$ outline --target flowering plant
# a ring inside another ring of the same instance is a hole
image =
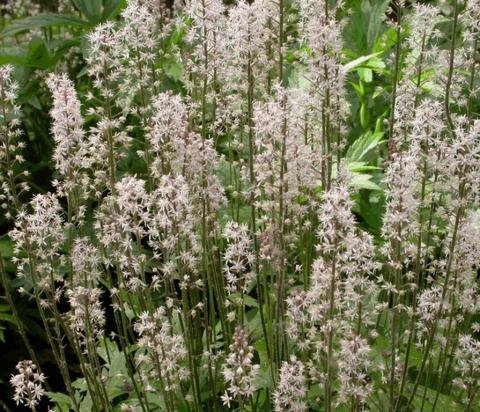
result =
[[[480,1],[452,0],[431,3],[398,1],[240,0],[225,5],[221,0],[58,1],[56,13],[49,13],[25,0],[2,6],[0,41],[7,49],[19,44],[25,55],[0,54],[0,202],[4,213],[0,220],[0,271],[6,306],[7,331],[0,339],[21,343],[15,352],[16,372],[8,372],[10,388],[1,386],[0,406],[64,412],[165,411],[423,411],[480,411],[480,213],[480,111],[479,96]]]

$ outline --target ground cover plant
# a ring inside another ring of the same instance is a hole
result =
[[[404,1],[364,0],[255,0],[251,1],[191,0],[62,0],[58,2],[14,0],[0,4],[0,279],[0,406],[7,411],[249,411],[480,411],[480,312],[479,291],[480,237],[479,0]]]

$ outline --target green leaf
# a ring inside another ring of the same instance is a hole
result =
[[[73,3],[78,10],[85,15],[89,22],[93,24],[99,23],[101,21],[102,13],[101,15],[103,3],[102,0],[72,0]]]
[[[365,91],[362,80],[357,84],[352,82],[350,83],[353,87],[357,93],[361,101],[364,100],[365,96]]]
[[[311,86],[310,82],[307,77],[307,72],[305,68],[305,67],[299,65],[299,66],[294,68],[291,73],[289,79],[289,85],[290,85],[303,91],[304,91],[308,90]]]
[[[243,298],[246,307],[258,307],[258,302],[253,298],[249,295],[245,294],[244,293]],[[241,305],[242,301],[242,297],[240,293],[234,293],[229,296],[229,300],[233,303],[237,305]]]
[[[372,82],[373,78],[373,72],[371,69],[363,67],[361,67],[357,69],[357,71],[361,80],[366,83],[368,83]]]
[[[50,68],[53,64],[53,57],[50,52],[44,39],[37,38],[33,38],[29,44],[27,54],[24,62],[24,66],[42,69],[46,69]]]
[[[11,258],[13,255],[13,241],[8,238],[2,238],[4,239],[0,239],[0,255],[4,258]]]
[[[23,65],[25,61],[25,55],[17,54],[2,54],[4,55],[0,55],[0,65],[12,64],[15,65]]]
[[[72,401],[69,396],[66,395],[62,393],[46,392],[45,393],[49,399],[60,407],[62,411],[68,410],[73,405]]]
[[[377,39],[373,47],[373,51],[376,52],[380,52],[380,51],[384,52],[390,49],[396,44],[397,40],[397,35],[396,30],[394,27],[390,27],[389,29],[384,32],[382,36]]]
[[[18,34],[35,28],[50,27],[74,27],[81,28],[90,27],[89,23],[77,17],[73,16],[51,13],[53,14],[39,14],[14,21],[0,33],[0,39]]]
[[[244,295],[244,297],[245,305],[248,307],[257,307],[259,306],[257,300],[255,300],[252,296],[248,295]]]
[[[368,129],[369,119],[368,104],[367,102],[363,102],[361,105],[360,110],[360,123],[363,130],[364,130]]]
[[[80,412],[91,412],[93,408],[93,403],[89,392],[88,391],[86,395],[83,399],[80,405]]]
[[[390,0],[355,0],[351,8],[353,13],[349,21],[344,30],[344,34],[345,44],[348,44],[351,50],[358,54],[364,54],[370,52],[379,37],[386,26],[384,19],[385,12]]]
[[[59,42],[51,43],[51,47],[54,51],[55,49],[54,56],[54,60],[56,64],[71,48],[76,46],[80,46],[81,42],[81,38],[73,38],[75,39],[71,39],[63,40]]]
[[[126,4],[126,0],[72,0],[76,8],[83,14],[84,14],[88,21],[92,26],[110,19],[112,19],[124,8]]]
[[[104,0],[103,13],[102,18],[104,21],[107,20],[112,19],[117,16],[126,5],[126,0]]]
[[[390,2],[389,0],[381,0],[383,1],[374,0],[369,10],[369,19],[367,33],[367,46],[370,51],[381,32],[384,25],[384,19],[385,13]],[[366,3],[368,2],[365,0],[362,4]]]
[[[343,71],[347,73],[353,70],[367,62],[373,58],[383,53],[384,52],[378,52],[367,55],[359,57],[356,59],[348,63],[343,66]]]
[[[421,385],[419,385],[415,398],[413,400],[412,405],[415,411],[422,409],[423,400],[423,395],[426,390],[425,403],[423,409],[428,411],[432,410],[433,405],[437,392],[437,391],[426,387]],[[451,397],[445,394],[440,393],[436,407],[439,411],[458,412],[463,412],[465,409]]]
[[[0,313],[0,321],[3,321],[8,322],[14,325],[16,325],[18,324],[16,319],[13,315],[6,313]]]
[[[363,219],[363,223],[366,224],[368,231],[376,235],[380,235],[382,224],[382,217],[384,213],[385,201],[385,197],[380,192],[376,191],[374,192],[361,192],[358,197],[356,203],[355,212]]]
[[[361,189],[374,190],[380,191],[383,189],[375,183],[371,181],[372,177],[371,175],[365,174],[361,174],[355,173],[357,174],[353,174],[351,181],[351,185],[357,189]]]
[[[354,162],[368,162],[373,161],[376,155],[375,151],[382,145],[384,144],[383,137],[383,132],[366,132],[353,142],[351,146],[349,147],[347,152],[346,157],[349,163]]]
[[[266,343],[264,339],[262,339],[257,341],[254,345],[255,349],[258,353],[260,361],[261,368],[257,377],[256,380],[260,387],[269,388],[273,387],[273,384],[271,376],[270,365],[268,359],[266,348]]]
[[[380,168],[376,166],[369,165],[364,162],[349,162],[348,164],[348,168],[350,172],[359,173],[371,171],[379,170]]]
[[[87,391],[88,387],[87,383],[85,378],[79,378],[72,382],[72,386],[76,389],[80,391]]]

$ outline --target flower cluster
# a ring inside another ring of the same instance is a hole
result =
[[[30,359],[17,363],[16,368],[19,373],[11,377],[10,382],[14,389],[14,400],[17,405],[25,405],[34,411],[44,394],[44,390],[43,385],[45,381],[45,376],[41,373],[37,373],[37,366]]]
[[[140,347],[147,349],[147,354],[142,357],[146,367],[153,367],[151,374],[162,382],[162,389],[168,392],[174,392],[178,389],[181,382],[188,378],[188,372],[182,364],[186,357],[187,353],[182,336],[172,333],[172,327],[166,316],[166,308],[160,307],[152,314],[146,313],[142,313],[139,318],[134,327],[140,337],[138,343]]]
[[[19,127],[20,123],[20,108],[16,102],[18,91],[18,84],[13,80],[12,75],[13,67],[8,65],[0,67],[0,171],[0,186],[1,190],[0,197],[0,206],[5,212],[7,218],[12,218],[12,208],[18,206],[19,198],[21,193],[28,190],[28,186],[26,182],[20,182],[20,178],[28,176],[28,171],[15,172],[17,165],[23,163],[24,159],[21,152],[25,147],[25,143],[19,139],[22,133]]]
[[[292,356],[289,362],[283,362],[280,371],[279,382],[273,395],[273,400],[275,411],[278,412],[288,411],[295,412],[303,412],[307,410],[306,407],[305,397],[307,393],[305,383],[304,365],[301,361]]]
[[[240,225],[235,222],[230,222],[225,226],[224,233],[224,237],[230,242],[224,253],[224,271],[227,283],[227,293],[234,293],[239,292],[244,293],[248,292],[249,285],[254,276],[252,272],[252,267],[255,261],[255,257],[251,250],[252,246],[252,241],[248,234],[248,227],[245,225]]]
[[[238,326],[234,333],[233,342],[230,346],[228,355],[227,355],[225,364],[222,370],[223,377],[227,385],[227,390],[222,397],[224,404],[229,405],[232,399],[238,399],[243,400],[251,396],[255,391],[255,384],[254,380],[259,370],[260,366],[253,363],[253,347],[249,346],[248,344],[246,331]]]

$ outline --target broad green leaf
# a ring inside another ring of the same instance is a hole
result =
[[[92,412],[93,408],[93,403],[89,393],[87,392],[86,396],[83,399],[80,405],[80,412]]]
[[[30,67],[44,69],[50,68],[53,64],[53,57],[50,52],[45,41],[39,38],[34,38],[29,44],[26,57],[24,63],[25,66]]]
[[[357,69],[357,71],[361,80],[366,83],[368,83],[372,82],[373,78],[373,72],[371,69],[363,67],[361,67]]]
[[[374,57],[370,59],[363,65],[373,70],[374,71],[379,72],[384,71],[382,70],[386,68],[386,65],[384,61],[380,58],[378,57]]]
[[[103,13],[102,18],[103,20],[107,20],[112,19],[117,16],[126,5],[126,0],[104,0]]]
[[[5,258],[9,258],[13,256],[13,243],[11,239],[4,237],[6,238],[0,239],[0,253],[1,257]]]
[[[12,314],[4,313],[0,313],[0,321],[3,321],[8,322],[14,325],[16,325],[18,324],[16,318]]]
[[[124,8],[126,4],[126,0],[72,0],[76,8],[83,14],[84,14],[88,21],[92,26],[102,22],[113,18]]]
[[[25,61],[25,55],[17,54],[3,54],[1,55],[0,56],[0,65],[12,64],[15,65],[23,65]]]
[[[72,382],[72,386],[76,389],[80,391],[86,391],[88,388],[85,378],[79,378]]]
[[[370,8],[369,13],[369,19],[366,39],[368,48],[370,51],[381,32],[384,25],[384,19],[385,13],[390,2],[389,0],[373,0],[373,3]],[[365,1],[361,3],[368,3]]]
[[[59,42],[54,42],[50,43],[50,47],[54,50],[54,58],[55,62],[58,62],[71,48],[76,46],[80,46],[81,42],[81,39],[77,38],[73,38],[75,39],[70,39],[62,40]]]
[[[264,388],[271,388],[273,385],[266,347],[266,343],[264,339],[262,339],[257,341],[254,345],[255,349],[259,355],[261,368],[256,380],[259,385]]]
[[[372,51],[377,52],[384,52],[390,49],[396,44],[397,40],[397,35],[395,27],[391,27],[385,31],[382,36],[377,39],[373,47]]]
[[[375,183],[371,181],[372,177],[371,175],[365,174],[353,174],[351,181],[351,185],[356,188],[359,189],[375,190],[380,191],[382,190],[380,186],[379,186]]]
[[[375,192],[359,193],[356,202],[355,211],[362,219],[364,224],[366,224],[368,231],[376,235],[380,235],[382,224],[382,217],[384,212],[385,202],[384,196],[380,192],[376,191]]]
[[[250,295],[244,294],[243,299],[245,306],[250,307],[258,307],[258,302],[253,298]],[[242,301],[242,297],[240,293],[234,293],[229,296],[229,298],[233,303],[237,305],[241,305]]]
[[[299,66],[295,68],[294,68],[291,73],[289,79],[289,85],[290,85],[304,91],[309,90],[311,86],[310,82],[307,77],[307,73],[305,68],[303,66]]]
[[[368,55],[359,57],[356,59],[348,63],[343,66],[343,71],[345,72],[349,72],[353,70],[367,62],[373,58],[383,53],[384,52],[377,52]]]
[[[18,34],[35,28],[50,27],[67,27],[86,28],[90,27],[89,23],[77,17],[73,16],[58,14],[39,14],[37,15],[28,17],[14,21],[0,33],[0,39]]]
[[[102,12],[103,0],[72,0],[73,3],[80,12],[83,13],[91,24],[96,24],[100,22],[102,18]]]
[[[425,391],[426,391],[425,402],[423,410],[430,411],[432,410],[433,405],[437,392],[434,390],[421,385],[420,385],[413,400],[412,405],[415,411],[419,411],[422,409],[423,397]],[[440,393],[436,406],[435,410],[447,412],[462,412],[466,409],[463,407],[450,396]]]
[[[365,95],[365,91],[362,82],[358,83],[358,84],[351,82],[350,84],[352,85],[360,98],[361,99],[363,99]]]
[[[353,12],[344,30],[344,36],[345,42],[351,50],[359,55],[367,53],[371,51],[378,38],[386,27],[384,20],[385,11],[389,4],[389,0],[358,0],[353,2],[351,10]]]
[[[71,407],[73,403],[69,396],[66,395],[62,393],[55,392],[45,392],[45,393],[49,399],[57,405],[63,411],[67,411]]]
[[[155,408],[152,410],[159,411],[167,411],[166,407],[165,402],[162,397],[159,396],[155,393],[145,393],[145,396],[149,405],[154,405],[158,407],[159,408]]]
[[[367,163],[363,162],[349,162],[348,165],[348,169],[350,172],[359,173],[371,171],[379,170],[380,168],[376,166],[368,165]]]
[[[346,156],[349,162],[360,162],[358,161],[368,162],[372,161],[375,157],[375,150],[379,148],[380,145],[384,144],[384,141],[382,141],[383,136],[383,132],[367,132],[354,141],[348,149]]]

